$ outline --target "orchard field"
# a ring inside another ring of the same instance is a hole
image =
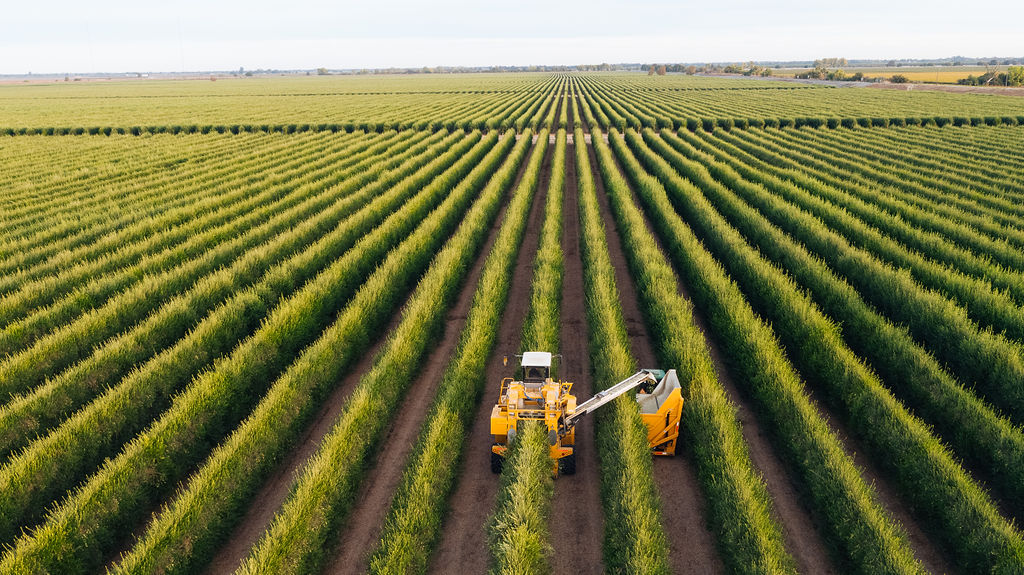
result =
[[[1024,241],[1024,97],[888,91],[721,78],[574,73],[327,77],[0,85],[0,573],[664,573],[1024,573]],[[489,420],[508,356],[530,348],[561,353],[557,371],[582,401],[644,366],[678,370],[685,400],[679,454],[652,460],[635,400],[621,397],[578,428],[578,472],[553,479],[544,432],[521,433],[500,476],[491,474]]]

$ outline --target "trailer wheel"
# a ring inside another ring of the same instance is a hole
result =
[[[576,472],[576,454],[575,452],[558,460],[559,466],[559,475],[574,475]]]
[[[492,473],[501,474],[503,467],[503,457],[492,451],[491,454],[491,463],[490,465]]]

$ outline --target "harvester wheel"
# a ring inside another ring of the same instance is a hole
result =
[[[491,471],[496,474],[501,474],[503,467],[503,457],[492,451],[491,454]]]
[[[576,472],[576,454],[575,452],[558,460],[559,466],[559,475],[574,475]]]

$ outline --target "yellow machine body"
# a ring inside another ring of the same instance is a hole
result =
[[[557,381],[547,378],[541,384],[532,384],[505,378],[502,382],[498,403],[493,407],[490,422],[490,430],[494,440],[492,452],[504,458],[508,448],[510,431],[514,438],[520,423],[527,420],[544,422],[549,434],[550,454],[555,463],[557,473],[558,461],[574,455],[575,435],[574,428],[560,433],[560,427],[564,422],[564,415],[575,410],[576,398],[570,392],[573,383]]]
[[[632,389],[646,385],[654,389],[640,391],[636,397],[643,421],[648,430],[648,443],[654,455],[675,455],[683,402],[680,386],[675,371],[643,370],[577,406],[577,398],[571,393],[572,383],[553,380],[550,376],[551,354],[543,352],[527,352],[522,355],[523,381],[507,378],[502,380],[497,403],[492,409],[490,421],[490,432],[493,437],[492,452],[492,470],[500,473],[502,461],[522,421],[542,421],[548,431],[551,457],[554,463],[554,473],[574,474],[575,470],[575,423],[584,415]]]
[[[648,443],[654,455],[674,455],[679,435],[679,426],[682,412],[683,400],[681,393],[681,388],[676,387],[668,392],[667,396],[659,401],[655,395],[641,393],[637,395],[637,399],[640,404],[641,417],[648,430]],[[652,409],[647,404],[654,404],[656,410],[650,413],[645,412],[645,409]],[[653,398],[653,402],[646,398]]]

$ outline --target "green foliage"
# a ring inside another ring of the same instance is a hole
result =
[[[1005,85],[1017,87],[1024,85],[1024,66],[1009,66],[1007,70],[1007,81]]]
[[[441,327],[447,307],[452,303],[473,258],[484,241],[498,210],[502,198],[508,190],[529,147],[529,137],[525,138],[508,152],[514,139],[507,132],[498,154],[476,167],[478,178],[471,177],[457,185],[456,193],[484,186],[475,202],[448,243],[439,251],[427,241],[436,231],[422,228],[423,236],[408,239],[428,246],[416,257],[431,256],[431,264],[403,309],[401,320],[375,358],[373,366],[360,380],[340,416],[314,456],[306,463],[290,494],[268,529],[239,569],[240,573],[317,573],[326,556],[325,550],[355,499],[366,462],[377,447],[388,424],[398,413],[398,402],[413,378],[429,344]],[[326,342],[310,361],[310,369],[322,373],[339,351],[336,346],[345,341],[328,333],[321,341]],[[360,322],[361,308],[369,303],[356,300],[350,308],[351,313],[341,317],[355,326]],[[303,395],[294,386],[281,384],[282,393]],[[278,418],[267,417],[265,428],[275,427]],[[338,377],[326,368],[325,384]],[[365,293],[372,298],[381,292],[382,285]],[[282,398],[278,403],[282,409],[290,403]],[[241,465],[237,469],[243,474],[248,466]],[[387,270],[387,261],[380,270]]]
[[[447,367],[434,403],[406,469],[401,485],[392,502],[379,548],[371,559],[370,570],[375,573],[424,572],[441,525],[443,506],[423,506],[422,501],[440,501],[449,495],[453,486],[460,452],[450,446],[462,444],[485,384],[483,374],[496,337],[494,326],[498,324],[508,296],[508,282],[522,239],[539,169],[539,156],[536,149],[522,182],[514,196],[491,252],[487,257],[457,350]]]
[[[510,448],[503,468],[495,514],[489,522],[490,546],[495,560],[491,573],[511,575],[551,573],[550,559],[553,553],[549,540],[548,524],[553,490],[553,463],[550,458],[546,425],[541,422],[527,422],[519,427],[519,433]]]
[[[8,86],[0,120],[4,148],[0,209],[0,572],[195,572],[216,552],[281,457],[297,443],[319,403],[399,308],[403,319],[264,541],[250,568],[284,558],[310,572],[323,559],[404,392],[496,214],[523,158],[533,129],[575,124],[593,131],[593,147],[575,133],[591,350],[598,386],[616,381],[633,369],[605,236],[619,233],[657,354],[665,366],[678,368],[686,389],[683,426],[720,554],[731,572],[791,572],[793,567],[759,478],[679,283],[712,320],[709,332],[738,364],[736,368],[844,571],[915,570],[903,542],[804,397],[804,382],[851,434],[925,530],[963,572],[1016,572],[1024,561],[1020,532],[1009,519],[1024,515],[1024,228],[1024,183],[1012,168],[1021,162],[1020,103],[1002,96],[855,89],[693,76],[602,73],[401,78],[252,79],[242,82],[104,83]],[[467,324],[415,447],[371,566],[375,573],[423,572],[438,535],[468,430],[474,415],[548,139],[543,130],[486,260]],[[596,418],[608,572],[666,572],[670,561],[643,427],[633,403],[623,398]],[[492,534],[496,571],[549,571],[550,461],[539,439],[530,457],[513,454]],[[561,235],[566,143],[559,133],[522,345],[557,350],[562,271]],[[968,79],[992,87],[1016,83],[1024,66]],[[617,226],[604,230],[597,197],[603,182]],[[847,79],[838,62],[821,62],[823,78]],[[482,138],[472,129],[523,131]],[[601,180],[592,177],[588,148],[595,152]],[[634,130],[686,128],[679,136]]]
[[[523,331],[521,350],[544,350],[556,353],[559,348],[559,334],[561,326],[559,310],[562,290],[563,268],[563,256],[561,248],[562,222],[562,205],[564,197],[566,152],[565,131],[560,131],[557,137],[550,168],[552,176],[547,191],[544,222],[541,229],[541,237],[533,270],[531,296]]]
[[[29,572],[58,565],[69,572],[77,564],[81,570],[100,559],[100,552],[114,543],[118,534],[134,522],[124,520],[146,512],[160,491],[157,486],[170,486],[202,458],[210,447],[245,416],[261,394],[287,366],[296,353],[314,340],[332,316],[326,311],[336,307],[373,272],[378,278],[361,290],[361,298],[373,304],[354,307],[357,322],[346,324],[357,330],[350,340],[353,351],[364,347],[372,329],[386,321],[390,309],[401,302],[400,287],[426,265],[432,247],[444,237],[438,230],[453,227],[475,188],[481,184],[494,161],[509,144],[493,147],[492,154],[467,177],[468,170],[479,158],[463,157],[461,172],[453,170],[434,180],[420,200],[406,205],[407,210],[427,210],[440,196],[447,195],[435,211],[439,217],[425,218],[426,225],[407,238],[408,228],[424,216],[412,217],[404,225],[396,214],[330,267],[283,305],[279,305],[256,333],[177,396],[171,409],[82,487],[70,495],[31,536],[22,536],[0,566],[17,565]],[[407,249],[397,251],[374,273],[375,261],[400,238],[405,238]],[[64,549],[58,556],[48,552],[54,545]],[[448,193],[458,182],[459,193]],[[183,434],[195,440],[182,442]]]
[[[496,511],[490,526],[494,571],[500,573],[546,573],[551,571],[550,558],[552,552],[547,528],[550,512],[550,499],[553,493],[552,479],[554,462],[550,460],[546,427],[537,423],[518,435],[504,466]],[[566,150],[566,133],[559,130],[551,166],[551,178],[547,191],[541,237],[533,269],[531,297],[520,346],[522,350],[541,350],[557,353],[559,349],[560,307],[563,267],[561,246],[562,212]],[[546,130],[540,137],[547,138]]]
[[[372,202],[374,195],[430,161],[448,145],[453,144],[453,140],[428,146],[429,140],[400,152],[392,160],[393,173],[368,171],[365,178],[353,177],[337,190],[342,197],[319,197],[313,188],[311,207],[322,211],[313,217],[308,210],[283,210],[277,218],[293,228],[235,261],[231,266],[204,279],[192,289],[160,307],[147,321],[106,344],[85,360],[22,397],[17,398],[0,408],[0,453],[7,454],[27,443],[32,434],[60,423],[62,415],[88,402],[99,392],[98,385],[105,381],[111,384],[160,350],[161,357],[155,362],[176,365],[177,373],[187,376],[202,369],[201,357],[209,361],[239,341],[239,336],[220,331],[205,313],[218,313],[223,320],[223,311],[213,311],[235,293],[253,285],[266,305],[270,305],[322,269],[331,258],[341,254],[411,196],[414,188],[407,184],[397,187],[395,192]],[[201,331],[212,330],[201,338],[203,352],[178,350],[175,346],[191,324],[193,338]],[[188,381],[165,374],[157,385],[151,381],[142,387],[151,391],[177,389]],[[258,320],[260,316],[254,312],[238,313],[237,317]],[[468,150],[471,140],[467,139],[456,148]],[[282,270],[291,270],[292,279],[283,280]],[[253,215],[258,219],[265,217],[258,209]],[[367,168],[361,163],[355,163],[355,170]],[[344,225],[338,225],[342,217],[350,218]],[[201,234],[193,238],[207,239]],[[164,405],[165,401],[150,406]]]
[[[143,247],[151,253],[165,247],[179,248],[156,258],[147,258],[138,265],[119,270],[125,261],[107,258],[79,265],[59,275],[22,285],[17,293],[0,306],[0,312],[10,323],[0,333],[0,353],[10,354],[1,364],[0,391],[11,393],[27,390],[88,354],[90,346],[142,321],[163,302],[189,289],[196,281],[220,267],[229,265],[249,250],[326,206],[326,200],[295,206],[297,199],[358,173],[340,169],[329,177],[331,168],[324,165],[309,170],[309,161],[296,160],[292,165],[295,181],[258,193],[248,186],[206,201],[181,206],[169,221],[185,220],[191,212],[193,219],[173,233],[157,235],[162,240]],[[364,149],[345,165],[350,168],[354,161],[365,160],[386,147],[378,146],[369,153]],[[50,302],[55,295],[64,297],[41,309],[33,309]],[[299,175],[303,163],[307,166],[307,175]],[[59,262],[46,262],[50,268],[57,267]],[[203,214],[208,210],[217,210],[206,218]],[[12,322],[23,313],[28,316]]]
[[[668,544],[661,523],[660,502],[653,483],[646,428],[640,419],[636,403],[623,395],[597,417],[597,445],[602,462],[601,489],[605,518],[604,559],[609,571],[620,573],[668,573]],[[575,145],[576,170],[578,179],[581,239],[592,364],[599,389],[634,373],[636,365],[631,353],[620,306],[619,297],[596,196],[597,192],[586,145]],[[584,142],[583,131],[577,127],[574,142]]]
[[[825,522],[827,538],[843,570],[862,573],[921,573],[925,570],[914,558],[905,535],[880,505],[873,490],[864,480],[834,433],[810,401],[800,377],[784,353],[772,329],[760,319],[722,267],[700,245],[699,241],[681,219],[674,217],[659,226],[680,273],[687,283],[696,302],[704,308],[712,327],[720,336],[724,350],[734,359],[739,381],[745,383],[771,432],[772,440],[800,478],[814,508]],[[691,167],[673,154],[668,155],[672,165],[648,152],[644,156],[646,165],[655,170],[668,185],[674,207],[693,218],[693,213],[686,202],[692,197],[694,201],[701,196],[687,179],[668,177],[674,167],[702,188],[721,189],[700,166]],[[641,196],[667,194],[660,184],[650,180]],[[667,145],[650,140],[660,154],[667,152]],[[635,148],[640,149],[639,139],[633,138]]]
[[[780,329],[803,368],[847,416],[846,421],[876,452],[879,466],[890,469],[904,493],[928,519],[928,525],[947,541],[964,569],[1003,572],[1024,556],[1024,544],[1019,533],[1001,518],[982,490],[972,481],[922,422],[911,416],[853,353],[846,349],[834,324],[815,309],[796,285],[787,285],[779,273],[762,263],[755,265],[754,252],[745,250],[747,262],[738,259],[739,236],[720,220],[715,230],[708,229],[703,236],[720,247],[722,258],[735,263],[733,268],[752,299]],[[723,183],[697,178],[706,192],[740,230],[762,228],[757,237],[764,237],[771,229],[747,206],[742,205]],[[898,342],[904,354],[919,354],[912,361],[920,362],[928,356],[914,351],[908,337],[898,337],[897,330],[874,317],[868,307],[860,304],[859,316],[844,313],[841,317],[855,321],[859,329],[882,330],[881,337],[864,336],[874,341],[877,353],[893,354],[891,340]],[[737,193],[743,185],[735,174],[709,158],[702,164],[710,167],[717,178]],[[775,229],[772,241],[759,241],[757,246],[768,254],[797,249],[791,240],[785,240]],[[804,273],[812,259],[797,266],[792,259],[785,262],[787,269],[799,270],[802,277],[829,278],[818,263],[818,271]],[[678,168],[688,165],[679,154],[661,144],[656,148]],[[858,307],[856,296],[848,289],[841,299],[831,295],[827,301]],[[674,149],[694,157],[699,155],[681,140],[671,138]],[[974,429],[1001,425],[982,409],[979,414],[987,420]],[[676,194],[677,204],[682,210],[684,200],[693,194]],[[776,289],[765,291],[756,287],[770,281]],[[686,168],[686,173],[695,175],[708,168]],[[957,395],[947,383],[942,393]],[[1003,424],[1003,431],[995,430],[997,438],[1010,430]],[[734,239],[731,246],[723,239],[731,234]],[[902,453],[900,458],[889,457],[890,453]],[[962,401],[954,410],[968,406]],[[938,371],[924,366],[915,369]]]
[[[729,566],[736,572],[776,573],[795,572],[793,562],[785,550],[781,528],[771,517],[771,502],[763,482],[750,461],[735,410],[719,384],[703,334],[695,325],[690,302],[678,295],[676,275],[646,227],[641,212],[631,203],[629,186],[618,169],[606,144],[599,140],[595,145],[598,161],[629,262],[656,348],[665,365],[675,368],[686,388],[683,419],[687,432],[685,436],[695,457],[721,554]],[[610,137],[612,147],[644,198],[652,183],[622,147],[619,136],[613,132]],[[671,209],[667,204],[658,207]]]

